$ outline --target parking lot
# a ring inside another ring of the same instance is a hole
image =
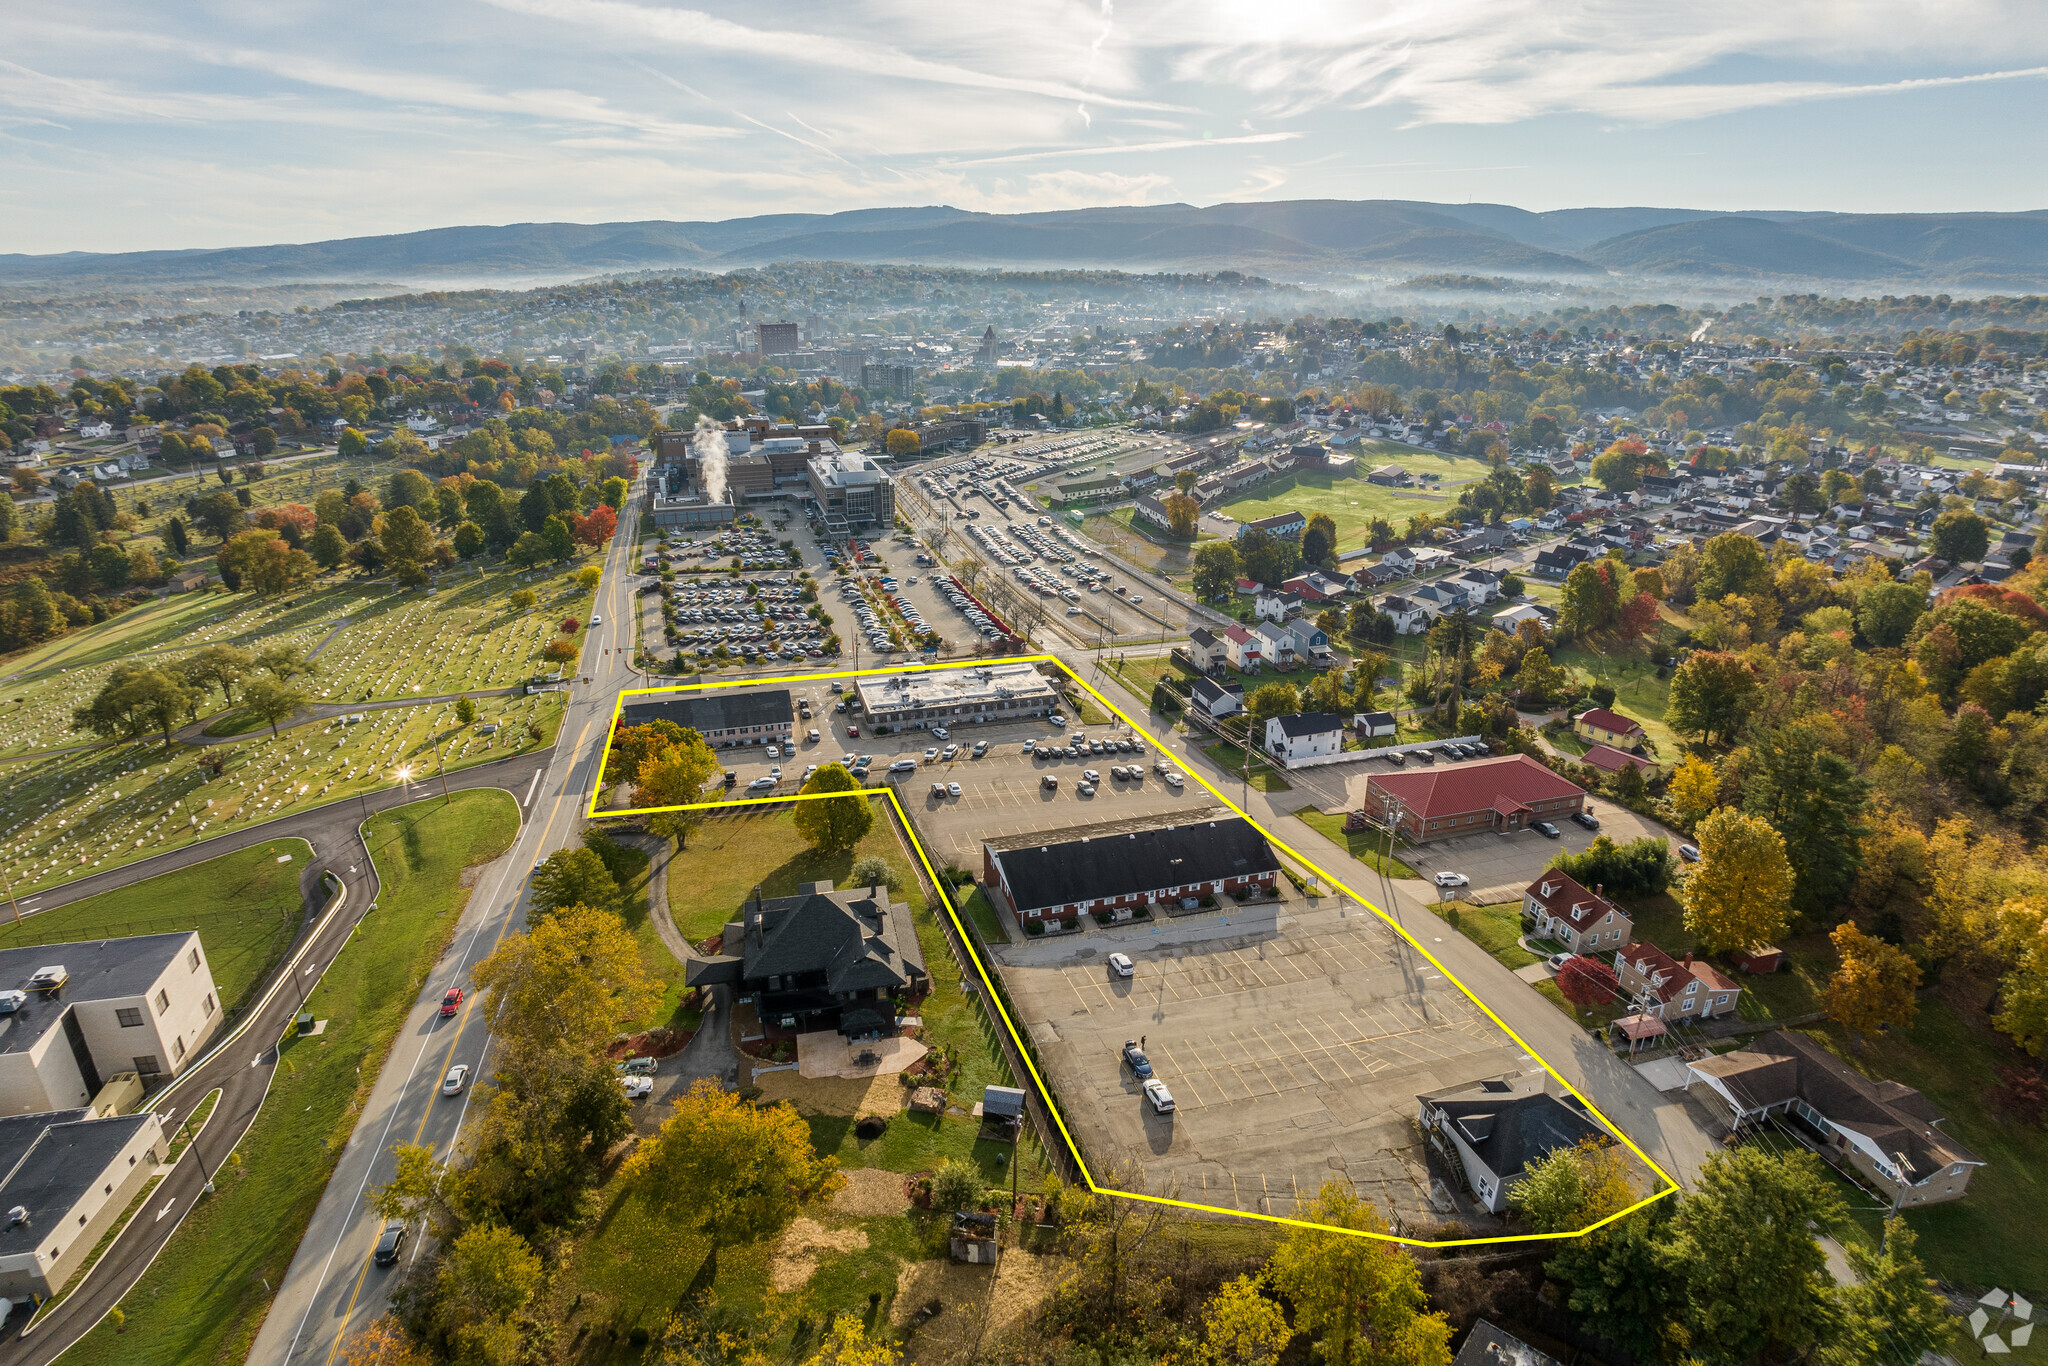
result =
[[[1286,899],[1159,925],[1130,925],[1052,942],[1014,944],[998,951],[1003,979],[1037,1047],[1067,1123],[1100,1183],[1251,1213],[1291,1216],[1333,1175],[1346,1177],[1399,1227],[1443,1219],[1446,1209],[1432,1206],[1430,1172],[1413,1122],[1418,1094],[1537,1067],[1460,992],[1357,903],[1306,899],[1289,887]],[[1177,1104],[1172,1113],[1155,1113],[1119,1052],[1126,1039],[1138,1040]],[[1112,950],[1134,959],[1134,976],[1121,979],[1106,964]]]

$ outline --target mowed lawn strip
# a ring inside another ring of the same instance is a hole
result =
[[[24,918],[0,922],[0,949],[195,930],[200,934],[222,1006],[231,1017],[289,944],[306,911],[299,884],[313,851],[303,839],[280,838]]]
[[[1385,836],[1374,830],[1347,833],[1344,829],[1345,818],[1310,807],[1294,812],[1297,818],[1347,851],[1353,858],[1382,873],[1399,879],[1412,879],[1422,876],[1397,857],[1390,858],[1385,854]]]
[[[309,998],[308,1009],[330,1023],[322,1036],[284,1039],[280,1064],[262,1111],[219,1177],[219,1193],[202,1200],[121,1306],[128,1319],[122,1334],[104,1322],[72,1349],[66,1360],[120,1366],[182,1366],[186,1363],[242,1360],[271,1303],[263,1282],[277,1288],[396,1035],[428,973],[451,936],[470,891],[460,885],[463,868],[492,859],[509,847],[519,827],[516,804],[505,792],[484,790],[458,793],[446,807],[436,798],[377,815],[366,832],[380,878],[379,909],[367,916]]]

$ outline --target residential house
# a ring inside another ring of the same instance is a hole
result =
[[[1242,626],[1232,626],[1224,630],[1221,638],[1228,664],[1241,672],[1254,672],[1260,667],[1262,656],[1261,641]]]
[[[1458,837],[1492,831],[1506,832],[1523,829],[1537,819],[1561,820],[1584,807],[1585,792],[1528,755],[1516,754],[1420,769],[1372,774],[1368,780],[1368,808],[1385,811],[1398,803],[1400,831],[1415,842]]]
[[[1204,676],[1194,680],[1190,690],[1190,704],[1216,720],[1244,711],[1244,689],[1242,684],[1217,680]]]
[[[1171,530],[1171,518],[1162,500],[1152,494],[1141,494],[1134,500],[1133,509],[1134,518],[1147,522],[1162,530]]]
[[[1297,663],[1292,635],[1285,625],[1272,621],[1261,621],[1251,632],[1259,641],[1261,658],[1267,663],[1277,668],[1290,669]]]
[[[1463,609],[1467,604],[1464,592],[1460,588],[1448,581],[1421,585],[1409,591],[1407,597],[1425,611],[1433,619]]]
[[[1640,749],[1647,735],[1640,724],[1605,708],[1593,707],[1575,717],[1573,723],[1574,734],[1587,741],[1609,745],[1615,748],[1631,752]]]
[[[1022,922],[1056,922],[1071,928],[1083,913],[1102,912],[1114,919],[1129,919],[1139,908],[1192,909],[1205,897],[1254,894],[1272,890],[1279,871],[1277,859],[1257,827],[1217,806],[1191,820],[1173,815],[1174,824],[1134,828],[1128,821],[1006,837],[984,842],[984,886],[1000,895]]]
[[[1188,653],[1194,667],[1206,673],[1221,666],[1225,657],[1224,647],[1214,634],[1204,627],[1197,626],[1190,630]]]
[[[1398,545],[1384,553],[1375,567],[1383,577],[1388,579],[1401,577],[1414,573],[1418,565],[1417,553],[1414,549]]]
[[[1376,606],[1378,611],[1390,617],[1398,634],[1415,634],[1427,630],[1431,615],[1422,605],[1403,596],[1390,594],[1380,600]]]
[[[1547,630],[1555,620],[1555,614],[1536,603],[1521,603],[1494,614],[1490,619],[1493,627],[1511,635],[1515,634],[1523,621],[1535,621]]]
[[[1645,942],[1626,946],[1615,958],[1615,969],[1620,986],[1629,996],[1637,1012],[1667,1022],[1692,1022],[1734,1014],[1741,987],[1719,970],[1689,953],[1677,960],[1653,944]]]
[[[1531,572],[1537,576],[1562,580],[1568,575],[1571,569],[1588,558],[1586,554],[1567,544],[1540,550],[1531,566]]]
[[[1341,752],[1344,732],[1344,717],[1322,713],[1300,713],[1267,719],[1265,731],[1265,749],[1291,767],[1305,760],[1327,757]]]
[[[1281,588],[1310,603],[1319,603],[1333,600],[1349,589],[1350,585],[1344,580],[1330,576],[1319,570],[1313,570],[1288,578],[1281,583]]]
[[[1522,917],[1532,936],[1556,940],[1574,953],[1617,951],[1631,940],[1633,921],[1626,911],[1600,894],[1600,888],[1590,893],[1571,877],[1554,869],[1546,870],[1524,890]]]
[[[1597,743],[1590,746],[1582,759],[1584,763],[1606,773],[1617,773],[1624,768],[1633,767],[1640,773],[1656,767],[1651,761],[1640,756],[1628,753],[1605,744]]]
[[[1558,1359],[1533,1347],[1482,1318],[1474,1323],[1451,1366],[1564,1366]]]
[[[1498,1214],[1508,1206],[1513,1189],[1525,1177],[1527,1167],[1560,1149],[1572,1148],[1589,1139],[1605,1141],[1609,1136],[1589,1115],[1584,1103],[1540,1070],[1481,1081],[1417,1097],[1424,1137],[1448,1163],[1463,1170],[1468,1187],[1486,1212]]]
[[[1283,538],[1298,538],[1306,527],[1306,516],[1298,511],[1291,511],[1241,524],[1235,536],[1240,540],[1254,530],[1263,531],[1272,536]]]
[[[1270,588],[1262,588],[1254,599],[1254,613],[1263,621],[1281,621],[1300,614],[1304,609],[1303,601],[1292,593]]]
[[[1837,1162],[1847,1162],[1900,1208],[1962,1199],[1974,1170],[1986,1162],[1941,1129],[1944,1117],[1922,1092],[1899,1083],[1865,1076],[1804,1034],[1779,1029],[1763,1035],[1744,1048],[1687,1064],[1687,1090],[1734,1129],[1771,1117]]]
[[[1476,607],[1497,601],[1501,597],[1500,586],[1501,576],[1488,570],[1473,568],[1452,576],[1444,582],[1464,594],[1468,607]]]
[[[832,1029],[849,1038],[874,1038],[898,1032],[897,999],[923,994],[931,985],[908,904],[892,900],[885,882],[840,891],[828,880],[801,885],[795,895],[764,900],[757,888],[741,919],[725,925],[719,955],[690,961],[685,979],[690,987],[724,984],[752,997],[757,1017],[768,1027],[810,1032]]]
[[[1284,623],[1283,628],[1290,638],[1294,655],[1298,659],[1304,659],[1316,668],[1326,667],[1335,660],[1328,634],[1304,616]]]

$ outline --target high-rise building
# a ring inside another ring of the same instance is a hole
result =
[[[865,456],[836,450],[811,457],[807,463],[808,484],[829,532],[837,536],[863,530],[888,529],[894,525],[894,492],[891,477]]]
[[[799,325],[792,322],[758,324],[759,353],[765,355],[796,353],[799,347]]]
[[[879,394],[902,399],[909,398],[915,383],[916,374],[914,366],[884,362],[880,363],[866,363],[861,366],[860,387],[872,394]]]

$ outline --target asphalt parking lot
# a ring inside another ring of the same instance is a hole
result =
[[[1556,822],[1561,835],[1553,840],[1533,830],[1481,834],[1427,843],[1400,850],[1401,859],[1426,877],[1440,871],[1459,871],[1471,880],[1461,896],[1485,905],[1518,898],[1523,890],[1559,852],[1581,853],[1600,834],[1622,844],[1646,835],[1667,840],[1674,853],[1683,836],[1595,794],[1586,803],[1602,825],[1596,832],[1567,819]],[[1330,811],[1365,808],[1368,776],[1393,770],[1378,760],[1288,775],[1290,782],[1320,808]]]
[[[1037,1045],[1068,1125],[1100,1183],[1248,1213],[1291,1216],[1333,1175],[1347,1178],[1400,1228],[1404,1221],[1434,1224],[1446,1211],[1432,1207],[1429,1169],[1413,1120],[1418,1094],[1538,1066],[1372,913],[1349,901],[1306,900],[1289,888],[1288,899],[1153,925],[1137,924],[1045,942],[1016,943],[999,951],[1004,981]],[[1178,1108],[1156,1115],[1119,1053],[1125,1039],[1140,1039]],[[1135,976],[1119,979],[1106,965],[1114,949],[1135,960]]]

